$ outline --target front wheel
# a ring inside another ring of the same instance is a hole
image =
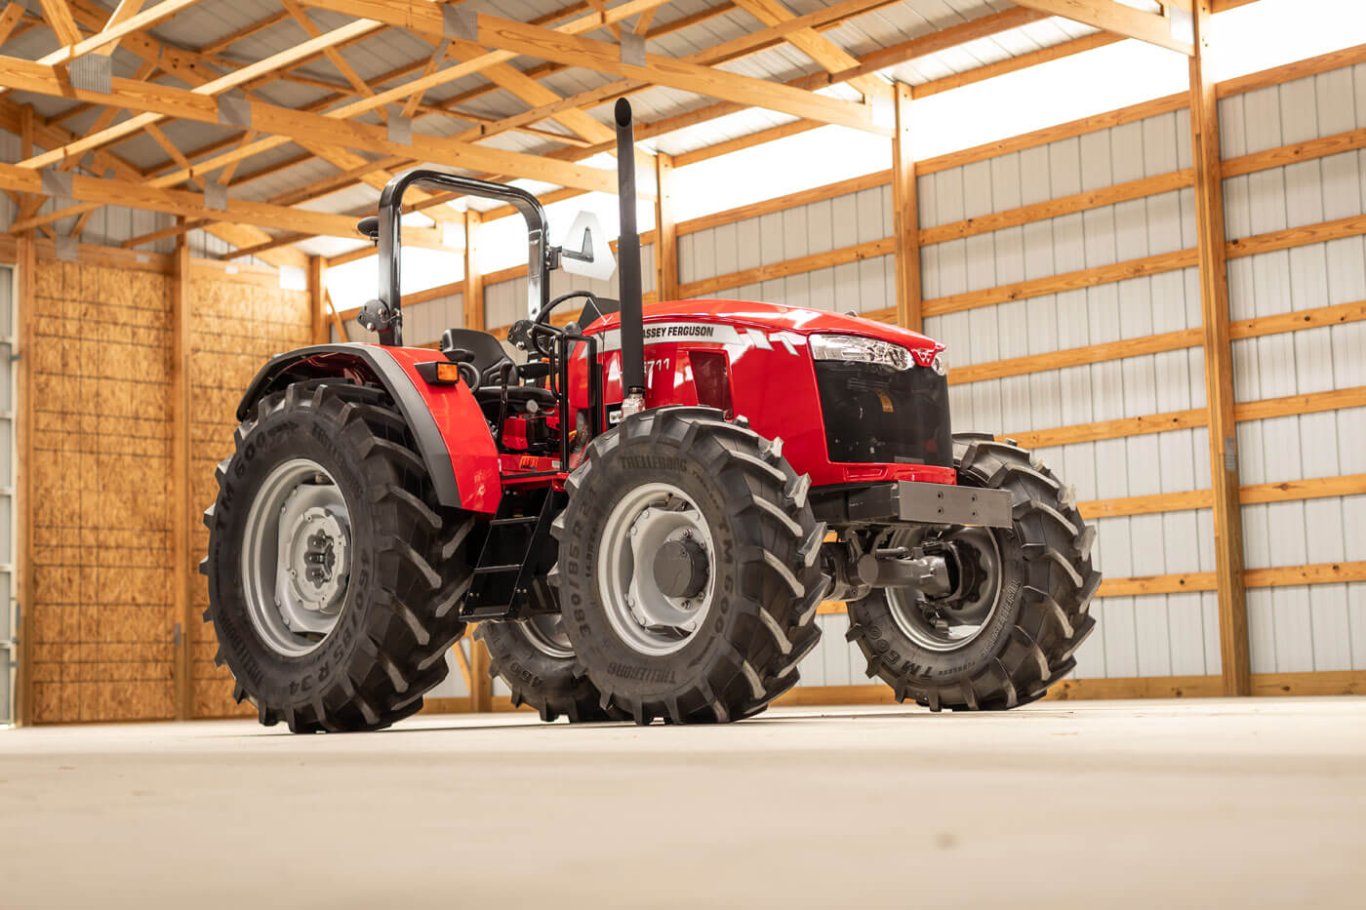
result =
[[[899,702],[910,698],[932,709],[1008,709],[1036,700],[1076,665],[1073,654],[1095,625],[1087,610],[1101,579],[1090,563],[1094,531],[1085,524],[1070,497],[1046,466],[1019,447],[984,436],[962,434],[955,436],[955,455],[960,485],[1010,490],[1015,524],[1010,530],[964,527],[928,529],[909,526],[884,530],[876,546],[921,546],[950,556],[954,589],[942,597],[927,597],[910,589],[886,588],[848,604],[850,640],[856,642],[868,662],[867,674],[891,685]]]
[[[797,662],[817,643],[816,608],[829,583],[815,560],[825,533],[806,500],[808,478],[798,476],[781,456],[781,448],[709,408],[665,407],[627,417],[615,430],[594,439],[566,486],[571,499],[554,527],[559,543],[559,590],[566,630],[577,659],[603,695],[603,706],[622,710],[640,724],[659,719],[674,723],[725,722],[754,715],[797,681]]]

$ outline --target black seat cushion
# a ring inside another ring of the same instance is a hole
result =
[[[442,334],[441,351],[461,349],[469,351],[474,357],[472,364],[481,376],[492,368],[509,359],[500,341],[491,334],[479,330],[459,328],[449,328]]]

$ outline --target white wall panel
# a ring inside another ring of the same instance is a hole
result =
[[[1294,672],[1366,668],[1366,600],[1359,584],[1250,589],[1248,596],[1253,672]],[[1356,66],[1229,98],[1221,102],[1223,147],[1226,158],[1366,127],[1366,68]],[[1226,180],[1228,236],[1237,238],[1366,213],[1366,156],[1351,152]],[[1233,260],[1228,271],[1233,319],[1263,317],[1366,299],[1366,242],[1356,237]],[[1366,386],[1366,324],[1357,323],[1234,342],[1235,395],[1240,402]],[[1247,421],[1237,427],[1241,477],[1246,485],[1366,473],[1366,408]],[[1366,492],[1359,496],[1243,506],[1245,561],[1250,569],[1366,559]]]

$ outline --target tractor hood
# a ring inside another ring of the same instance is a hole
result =
[[[661,323],[722,323],[737,329],[757,329],[771,334],[788,332],[806,336],[816,334],[838,334],[864,336],[897,344],[928,358],[945,349],[944,345],[924,335],[871,319],[814,309],[754,301],[718,299],[670,301],[650,306],[643,313],[647,344],[651,339],[651,326]],[[619,317],[611,313],[587,328],[589,334],[616,332]]]

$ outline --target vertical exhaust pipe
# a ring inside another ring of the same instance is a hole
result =
[[[643,317],[640,242],[637,229],[634,133],[631,104],[624,98],[619,98],[615,106],[620,232],[618,244],[620,315],[623,393],[622,418],[643,410],[645,389],[643,343]]]

